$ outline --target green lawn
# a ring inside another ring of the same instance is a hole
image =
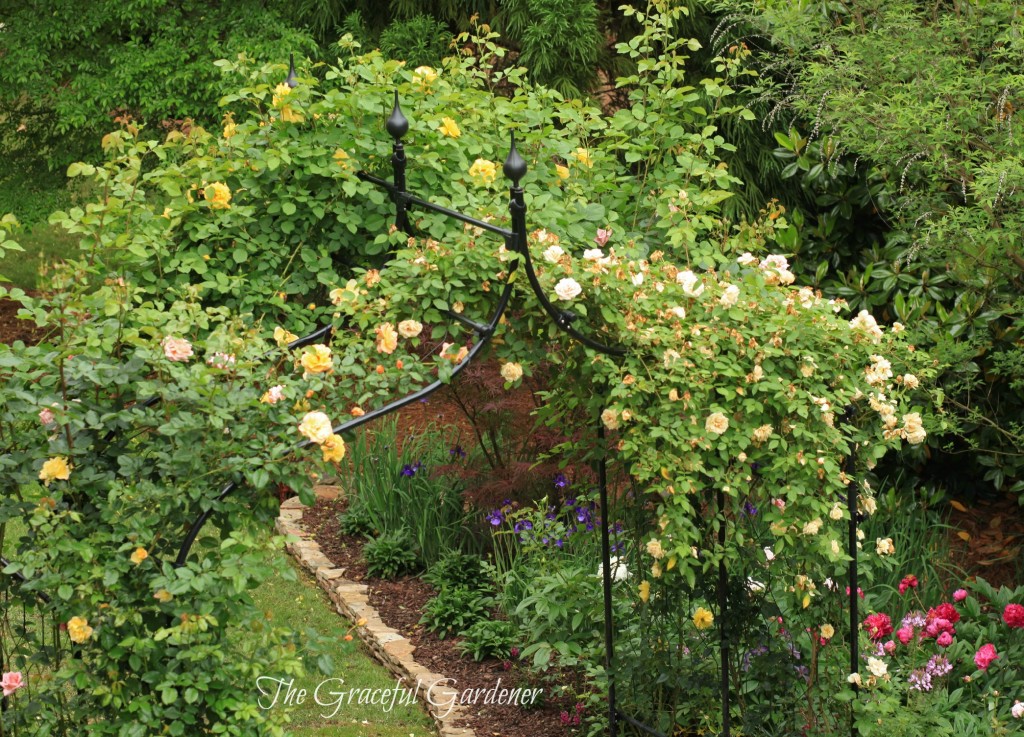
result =
[[[396,681],[385,668],[368,656],[357,639],[348,643],[343,639],[353,626],[337,614],[328,598],[307,573],[299,567],[282,551],[282,563],[295,568],[297,580],[291,581],[279,578],[268,581],[253,593],[257,605],[273,614],[274,624],[287,626],[300,634],[313,629],[320,638],[316,656],[327,653],[335,664],[331,678],[343,680],[343,684],[333,680],[323,688],[321,698],[328,706],[318,705],[312,696],[317,685],[329,677],[321,675],[311,654],[307,668],[309,675],[291,685],[295,690],[306,689],[308,696],[302,705],[273,707],[287,709],[293,725],[288,734],[297,737],[422,737],[435,734],[432,722],[423,708],[421,695],[420,704],[404,706],[397,704],[388,712],[380,705],[336,704],[338,697],[328,694],[353,689],[393,689]],[[16,521],[7,525],[4,547],[6,556],[19,534]]]

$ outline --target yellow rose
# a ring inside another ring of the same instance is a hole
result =
[[[523,376],[523,369],[519,363],[509,362],[502,365],[500,372],[501,375],[506,381],[511,383],[516,381]]]
[[[307,374],[330,373],[333,371],[332,355],[330,350],[326,345],[320,344],[316,344],[307,347],[301,357],[300,362]]]
[[[333,156],[335,162],[342,170],[349,170],[351,167],[349,154],[343,149],[338,148]]]
[[[587,149],[581,147],[576,149],[576,150],[572,155],[581,165],[590,168],[593,166],[592,159]]]
[[[390,354],[396,350],[398,341],[398,334],[391,323],[384,323],[375,329],[377,338],[376,347],[377,351],[381,353]]]
[[[650,583],[647,581],[643,581],[639,586],[639,596],[641,600],[646,603],[649,599],[650,595]]]
[[[61,456],[49,459],[42,465],[39,475],[39,479],[43,481],[45,486],[49,486],[50,481],[55,479],[64,480],[69,479],[72,468],[68,463],[66,457]]]
[[[619,427],[618,414],[615,410],[608,408],[603,411],[601,415],[601,419],[606,428],[613,431]]]
[[[204,188],[204,198],[211,204],[211,208],[216,209],[229,209],[232,196],[231,190],[222,182],[215,182]]]
[[[830,624],[826,624],[822,625],[820,629],[820,634],[822,638],[830,640],[835,636],[835,631],[834,627]]]
[[[234,122],[229,120],[225,125],[223,131],[223,137],[228,140],[237,134],[237,126]]]
[[[354,302],[358,297],[359,292],[358,285],[355,279],[349,279],[344,288],[336,288],[328,294],[333,305],[341,305],[343,302],[350,301]]]
[[[346,450],[344,440],[338,435],[332,433],[330,436],[325,439],[321,445],[324,462],[339,462],[344,458]]]
[[[330,420],[327,415],[322,412],[316,411],[306,413],[298,427],[300,434],[318,445],[326,442],[330,437],[334,436],[332,426]]]
[[[133,564],[138,565],[140,564],[149,557],[148,553],[144,548],[140,547],[133,552],[130,558]]]
[[[451,117],[444,117],[442,120],[442,124],[439,129],[439,132],[443,135],[454,138],[457,138],[461,136],[461,131],[456,122]]]
[[[567,166],[561,165],[557,165],[555,166],[557,176],[562,180],[567,180],[570,176],[570,171]]]
[[[291,106],[286,105],[281,108],[281,119],[283,122],[296,123],[300,123],[304,122],[304,116],[300,113],[295,112]]]
[[[709,628],[713,625],[714,619],[712,612],[703,607],[698,607],[693,616],[693,622],[696,628],[700,630],[704,630]]]
[[[278,346],[284,348],[290,343],[298,339],[298,336],[278,326],[274,330],[273,337]]]
[[[646,549],[647,551],[654,559],[659,560],[663,558],[665,554],[660,540],[656,539],[653,539],[647,542]]]
[[[292,89],[287,83],[280,83],[275,87],[272,102],[272,107],[278,107],[283,103],[284,99],[290,95]]]
[[[163,603],[169,602],[173,597],[171,593],[165,589],[160,589],[154,594],[154,598]]]
[[[477,158],[469,170],[469,175],[479,184],[485,186],[491,184],[495,179],[497,175],[497,168],[495,163],[485,159]]]
[[[421,66],[414,69],[413,82],[419,84],[424,90],[430,86],[437,78],[437,72],[432,68],[428,66]]]
[[[93,632],[93,628],[89,626],[87,620],[81,617],[71,617],[67,624],[67,629],[70,639],[76,643],[83,643],[88,640]]]

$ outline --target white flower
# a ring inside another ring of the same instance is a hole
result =
[[[869,515],[873,515],[877,510],[877,503],[874,497],[866,496],[860,497],[860,501],[864,511]]]
[[[876,677],[880,678],[887,674],[887,665],[883,660],[869,656],[867,663],[869,671]]]
[[[751,577],[748,577],[747,582],[747,587],[749,591],[753,593],[757,593],[762,592],[766,590],[766,585],[762,582],[756,580]]]
[[[906,439],[910,444],[915,445],[922,443],[928,435],[922,426],[920,413],[910,413],[903,416],[904,427],[902,429],[902,433]]]
[[[841,547],[838,541],[833,538],[830,542],[830,548],[833,555],[837,556],[841,555]]]
[[[871,356],[872,365],[865,369],[866,381],[872,385],[879,385],[884,384],[887,380],[892,378],[893,374],[890,362],[882,356],[876,355]]]
[[[332,425],[327,415],[322,412],[315,411],[306,413],[301,422],[298,429],[301,434],[312,442],[317,444],[321,444],[329,437],[333,434]]]
[[[830,511],[829,516],[831,519],[837,521],[843,519],[843,510],[842,503],[835,503]]]
[[[880,556],[890,555],[895,553],[895,548],[891,538],[876,538],[876,553]]]
[[[570,301],[582,293],[582,288],[573,278],[564,278],[556,284],[554,290],[559,299],[566,301]]]
[[[564,252],[562,248],[556,245],[552,245],[545,250],[542,255],[547,262],[554,264],[558,263],[564,254]]]
[[[515,382],[523,376],[523,369],[519,363],[509,362],[502,365],[500,372],[501,376],[508,382]]]
[[[702,283],[698,286],[694,286],[699,282],[699,278],[695,273],[690,270],[685,270],[678,273],[676,277],[676,282],[682,286],[684,293],[692,297],[697,297],[703,292],[704,286]]]
[[[746,252],[737,259],[737,263],[743,266],[750,266],[757,263],[757,258],[750,253]]]
[[[665,554],[663,547],[660,540],[655,538],[647,542],[646,547],[647,553],[656,560],[659,560],[663,558]]]
[[[735,305],[737,303],[740,291],[738,286],[730,284],[725,289],[719,299],[720,304],[727,307]]]
[[[686,313],[684,307],[676,306],[672,308],[669,311],[679,319],[685,319]]]
[[[604,256],[602,249],[598,248],[592,249],[586,249],[583,254],[583,259],[591,261],[598,261],[605,257]]]
[[[618,414],[613,408],[606,408],[601,415],[601,419],[606,428],[613,431],[619,427]]]
[[[769,546],[765,546],[763,549],[767,561],[770,562],[775,559],[775,555],[772,548]]]
[[[707,431],[716,435],[721,435],[729,428],[729,420],[722,412],[715,412],[707,417],[705,425]]]
[[[856,317],[850,320],[849,324],[851,329],[865,333],[871,337],[872,342],[876,344],[880,342],[882,337],[882,332],[873,316],[865,310],[861,310]]]
[[[643,273],[638,273],[634,275],[631,279],[633,286],[638,286],[642,285],[644,278]]]
[[[908,373],[903,376],[903,382],[906,387],[910,389],[914,389],[918,388],[919,384],[918,378],[914,375]]]
[[[624,561],[613,555],[609,560],[612,581],[622,581],[629,578],[630,574]],[[597,575],[599,578],[603,578],[604,572],[603,562],[599,564]]]
[[[1024,718],[1024,703],[1018,700],[1014,700],[1016,701],[1011,709],[1011,713],[1014,718],[1019,719]]]
[[[421,333],[423,326],[421,323],[415,320],[404,320],[398,323],[398,332],[402,337],[411,339],[416,337]]]
[[[755,429],[752,433],[752,438],[756,444],[760,444],[768,440],[773,433],[773,426],[770,424],[765,424]]]
[[[862,686],[862,681],[859,673],[852,673],[848,675],[847,680],[849,683],[854,684],[859,687]]]

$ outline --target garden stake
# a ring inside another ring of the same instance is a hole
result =
[[[850,674],[859,673],[858,602],[858,573],[857,564],[858,556],[857,541],[858,522],[857,499],[858,494],[856,482],[852,476],[856,450],[856,444],[851,444],[850,453],[844,464],[844,472],[848,476],[847,497],[847,507],[850,515],[849,528],[848,551],[851,559],[849,565],[850,639]],[[855,410],[852,406],[848,406],[842,419],[843,425],[849,427]],[[851,737],[857,737],[858,731],[856,727],[853,706],[851,701],[850,726]],[[853,687],[855,694],[859,694],[859,687],[855,681]]]
[[[730,720],[729,677],[728,673],[729,655],[729,649],[726,626],[727,600],[727,586],[728,582],[726,566],[724,558],[724,548],[726,536],[726,523],[724,511],[725,504],[724,493],[720,488],[717,493],[717,500],[718,510],[722,518],[718,532],[718,540],[722,555],[718,567],[718,577],[717,594],[719,610],[720,645],[721,665],[721,678],[720,682],[723,725],[722,737],[730,737]]]
[[[617,737],[617,720],[614,673],[613,668],[614,647],[613,638],[612,591],[607,481],[605,430],[599,410],[596,423],[598,454],[597,467],[599,491],[601,530],[602,575],[604,616],[605,664],[608,680],[608,701],[609,737]]]

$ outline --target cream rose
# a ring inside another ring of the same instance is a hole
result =
[[[519,363],[509,362],[502,365],[500,372],[502,377],[508,382],[514,382],[520,379],[523,375],[523,371],[522,367]]]
[[[570,301],[582,293],[582,288],[573,278],[564,278],[556,284],[554,290],[559,299],[566,301]]]
[[[423,326],[421,323],[415,320],[404,320],[398,323],[398,333],[403,337],[409,339],[417,337],[422,332]]]
[[[707,417],[705,424],[706,431],[718,435],[725,433],[729,426],[729,420],[722,412],[715,412]]]
[[[323,443],[334,434],[330,420],[325,413],[316,411],[306,413],[298,427],[300,434],[318,445]]]

